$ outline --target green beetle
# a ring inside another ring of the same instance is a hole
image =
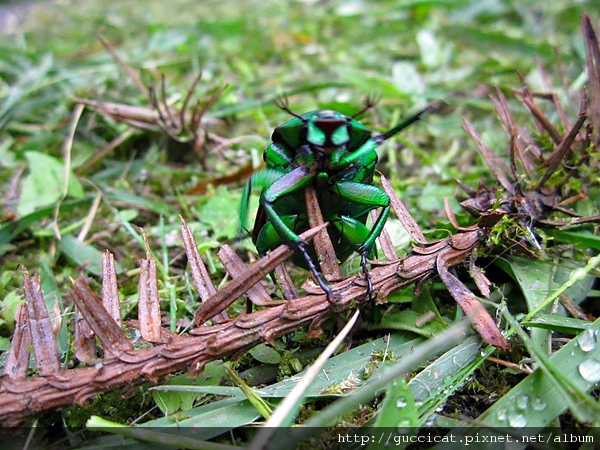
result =
[[[275,128],[272,137],[272,143],[264,150],[265,170],[255,173],[247,184],[243,195],[240,212],[242,228],[246,229],[249,195],[253,188],[261,188],[260,202],[252,234],[252,238],[260,255],[264,256],[268,251],[284,243],[291,247],[296,253],[291,262],[310,271],[322,289],[330,296],[335,297],[314,262],[316,257],[314,248],[302,240],[298,235],[310,228],[306,208],[304,189],[310,182],[314,186],[325,221],[329,222],[328,230],[338,258],[342,263],[355,251],[361,255],[361,265],[368,284],[368,295],[371,296],[372,286],[367,267],[367,260],[373,253],[376,239],[382,231],[390,211],[389,197],[383,190],[372,184],[377,158],[376,147],[418,120],[427,108],[410,117],[383,134],[372,136],[372,132],[355,119],[374,105],[373,99],[367,99],[365,107],[354,115],[348,116],[334,110],[317,110],[299,116],[290,110],[285,100],[280,101],[277,106],[295,118]],[[369,211],[381,207],[380,216],[370,229],[365,225]]]

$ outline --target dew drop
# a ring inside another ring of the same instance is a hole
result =
[[[497,414],[497,418],[498,420],[503,422],[507,420],[507,410],[503,408],[502,408],[498,410]]]
[[[532,402],[532,408],[537,411],[543,411],[547,406],[547,404],[543,399],[539,398],[535,398]]]
[[[591,358],[583,361],[579,364],[578,368],[579,372],[584,379],[589,382],[595,383],[600,382],[600,361]]]
[[[433,427],[438,415],[434,413],[435,414],[431,414],[427,420],[424,425],[425,428],[428,428]]]
[[[529,402],[529,397],[525,395],[522,395],[516,399],[516,407],[521,410],[526,410],[528,406]]]
[[[517,428],[522,428],[526,426],[527,426],[527,421],[526,417],[521,414],[517,413],[513,414],[510,414],[508,418],[508,422],[510,426]]]
[[[405,397],[398,397],[396,401],[396,407],[399,408],[404,408],[408,405],[407,400]]]
[[[580,348],[584,352],[589,352],[594,350],[595,348],[597,337],[595,330],[588,329],[583,332],[580,336],[577,342]]]
[[[400,434],[405,434],[409,432],[412,425],[410,420],[406,419],[402,419],[404,420],[400,420],[397,424],[397,432]]]

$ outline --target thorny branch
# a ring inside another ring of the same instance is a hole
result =
[[[122,329],[113,257],[107,252],[104,258],[101,298],[94,294],[83,275],[73,281],[73,297],[77,310],[74,345],[78,359],[89,366],[71,369],[61,368],[54,332],[37,275],[30,276],[24,269],[24,295],[27,302],[17,311],[15,332],[0,381],[0,422],[6,426],[17,425],[38,412],[74,404],[81,404],[98,394],[120,386],[136,384],[146,380],[157,382],[160,377],[186,369],[198,374],[208,362],[226,357],[234,358],[261,342],[273,343],[276,339],[307,325],[310,337],[320,335],[322,322],[365,303],[366,283],[362,274],[339,280],[330,286],[340,296],[332,302],[317,286],[305,283],[305,295],[299,297],[282,264],[293,252],[284,246],[246,267],[228,247],[218,254],[232,279],[223,289],[215,290],[199,254],[193,235],[183,220],[182,233],[194,285],[203,303],[195,314],[194,327],[186,334],[178,335],[161,327],[155,265],[149,255],[143,262],[140,278],[139,319],[127,321],[125,325],[138,329],[147,345],[137,349]],[[412,253],[398,259],[386,243],[388,261],[375,261],[370,273],[375,297],[381,303],[395,289],[414,284],[418,290],[427,280],[439,276],[484,341],[505,350],[509,345],[491,316],[474,294],[450,269],[467,262],[471,275],[482,296],[490,295],[490,282],[475,264],[475,255],[493,250],[489,237],[489,230],[505,217],[513,218],[530,233],[530,239],[514,238],[521,249],[533,255],[536,245],[534,229],[538,225],[551,226],[600,221],[598,217],[582,218],[564,207],[572,193],[562,189],[570,177],[578,176],[577,168],[589,161],[590,143],[598,142],[600,83],[600,47],[588,17],[584,17],[583,27],[588,57],[590,112],[583,94],[580,114],[573,124],[567,123],[564,114],[560,114],[566,134],[559,133],[536,104],[533,94],[524,86],[517,96],[531,113],[541,131],[550,138],[554,148],[542,148],[512,116],[506,99],[500,90],[492,100],[510,139],[510,157],[508,165],[487,148],[470,123],[465,120],[466,130],[474,139],[483,157],[504,189],[499,197],[497,188],[480,185],[476,190],[459,181],[469,198],[461,202],[464,208],[478,217],[477,224],[460,228],[448,205],[445,210],[456,232],[445,239],[429,242],[383,176],[381,181],[397,216],[414,241]],[[260,282],[272,271],[277,273],[285,300],[273,300]],[[230,318],[226,309],[244,294],[254,305],[264,308]],[[316,210],[313,229],[301,235],[308,241],[326,229]],[[32,376],[28,371],[31,351],[36,359],[37,373]],[[576,217],[565,221],[550,220],[553,213]],[[97,342],[104,353],[102,359],[96,353]],[[568,166],[563,163],[568,156],[576,161]]]
[[[200,372],[206,363],[228,356],[235,357],[261,342],[270,342],[308,324],[311,337],[320,335],[320,324],[330,317],[364,303],[365,287],[361,274],[331,285],[341,296],[333,305],[316,286],[313,293],[248,314],[242,313],[236,318],[205,325],[205,320],[219,315],[235,300],[254,287],[271,271],[292,253],[288,247],[282,246],[264,258],[254,263],[222,289],[207,297],[196,315],[197,322],[203,325],[191,329],[188,335],[177,335],[162,329],[159,339],[143,336],[155,345],[150,348],[135,349],[115,320],[103,305],[103,301],[93,293],[82,276],[73,282],[75,304],[105,351],[105,359],[90,367],[67,369],[59,367],[55,349],[50,347],[54,340],[53,333],[34,339],[33,350],[39,369],[38,376],[25,377],[32,329],[47,330],[51,323],[44,305],[39,278],[25,273],[24,282],[27,307],[22,308],[0,388],[0,420],[6,425],[15,425],[31,415],[44,410],[74,404],[81,404],[97,394],[127,384],[138,383],[146,379],[156,383],[161,376],[188,368],[194,373]],[[473,227],[460,232],[450,238],[424,246],[415,246],[413,255],[380,264],[371,271],[374,293],[382,302],[392,290],[415,283],[420,284],[440,272],[456,289],[458,303],[478,302],[466,286],[447,270],[466,259],[480,242],[480,229]],[[479,332],[488,333],[486,339],[505,349],[507,344],[489,315],[480,304],[471,311],[475,326]],[[195,245],[186,245],[186,250],[192,254],[193,264],[202,264]],[[311,239],[321,227],[308,232],[301,238]],[[128,321],[128,325],[143,330],[139,321]],[[190,231],[184,223],[181,231],[189,236]],[[139,284],[152,282],[146,279]]]

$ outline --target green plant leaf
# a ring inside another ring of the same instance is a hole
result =
[[[98,432],[99,431],[109,432],[145,442],[143,449],[153,448],[151,444],[158,444],[160,448],[178,448],[212,450],[230,450],[238,448],[233,446],[203,441],[199,434],[193,430],[180,429],[165,431],[151,430],[145,427],[135,427],[109,421],[96,416],[92,416],[87,423],[88,428]],[[134,441],[128,444],[126,448],[135,448],[137,443]],[[114,444],[109,447],[114,447]]]
[[[381,367],[390,362],[409,354],[415,346],[423,342],[424,338],[416,337],[410,333],[395,333],[386,338],[380,338],[349,350],[333,357],[326,363],[323,369],[323,375],[318,376],[306,392],[307,397],[314,398],[340,396],[355,389],[367,379],[375,374]],[[256,394],[262,397],[282,398],[288,395],[297,383],[297,379],[302,376],[304,371],[294,376],[265,387],[253,389]],[[156,389],[167,390],[185,390],[222,395],[242,395],[242,391],[238,388],[223,386],[163,386]]]
[[[551,314],[538,314],[535,318],[521,322],[521,326],[526,327],[536,327],[551,330],[560,333],[573,335],[578,333],[583,330],[588,329],[590,325],[589,321],[582,320],[569,317],[563,317]]]
[[[385,398],[379,410],[374,426],[377,427],[406,428],[417,427],[419,423],[419,417],[418,410],[413,393],[408,384],[404,379],[399,377],[393,380],[390,386],[386,389]]]
[[[385,315],[380,323],[375,328],[402,330],[413,332],[413,333],[427,337],[431,337],[440,331],[446,328],[447,324],[442,320],[435,317],[424,324],[419,324],[420,319],[422,319],[423,314],[413,310],[405,310],[394,313]]]
[[[442,355],[413,377],[408,384],[419,407],[421,418],[421,426],[437,408],[443,405],[446,401],[473,373],[479,365],[477,358],[484,359],[480,354],[481,342],[477,337],[472,336]]]
[[[231,191],[221,186],[217,191],[201,208],[199,212],[199,217],[202,222],[208,224],[212,231],[212,234],[215,239],[232,239],[237,237],[240,231],[238,220],[240,198],[232,196]]]
[[[22,181],[21,186],[21,196],[17,208],[18,211],[21,216],[26,215],[43,207],[54,204],[61,199],[67,182],[65,178],[65,169],[64,164],[57,159],[49,155],[35,151],[29,151],[24,154],[28,162],[29,172]],[[72,172],[68,178],[68,187],[66,191],[67,195],[76,198],[83,198],[83,188]]]
[[[257,361],[267,364],[279,364],[281,361],[281,355],[273,348],[265,344],[261,344],[248,351]]]
[[[224,364],[220,360],[206,364],[204,372],[194,379],[184,375],[178,376],[170,380],[168,385],[163,386],[167,388],[171,385],[177,386],[184,389],[153,389],[152,394],[156,403],[165,415],[170,415],[180,411],[187,411],[191,409],[195,403],[203,396],[202,392],[185,389],[188,386],[192,387],[207,386],[218,386],[225,374]]]
[[[63,252],[79,266],[84,266],[86,270],[96,275],[101,275],[102,271],[102,252],[91,245],[84,242],[71,235],[64,235],[58,242],[59,249]],[[122,268],[117,261],[115,265],[117,273],[122,273]]]

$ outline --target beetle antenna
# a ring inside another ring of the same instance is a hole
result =
[[[302,120],[302,117],[289,109],[289,101],[287,96],[285,95],[279,95],[274,101],[275,105],[280,109],[297,118]]]
[[[363,108],[351,116],[351,120],[352,120],[360,116],[373,107],[378,103],[380,99],[379,95],[375,94],[369,94],[365,99]]]
[[[442,109],[445,104],[443,101],[436,101],[429,103],[427,107],[419,111],[415,115],[410,116],[400,123],[391,129],[384,133],[380,135],[373,137],[376,143],[379,144],[408,127],[419,120],[420,120],[423,115],[429,113],[435,113]]]

